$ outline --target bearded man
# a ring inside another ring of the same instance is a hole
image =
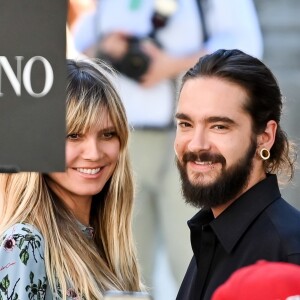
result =
[[[280,173],[290,180],[293,178],[295,157],[290,143],[280,125],[282,98],[280,89],[272,72],[259,60],[238,50],[219,50],[214,53],[200,58],[197,64],[186,73],[182,80],[176,114],[177,129],[174,147],[176,154],[177,164],[181,177],[183,194],[187,203],[202,209],[188,222],[191,233],[191,242],[194,255],[189,266],[178,294],[177,300],[209,300],[216,288],[224,282],[237,269],[254,263],[259,260],[279,261],[300,264],[300,212],[291,206],[281,197],[276,174]]]

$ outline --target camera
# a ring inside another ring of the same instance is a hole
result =
[[[136,81],[140,82],[142,77],[147,71],[150,65],[151,59],[142,49],[141,44],[145,39],[144,37],[143,39],[133,36],[126,36],[127,50],[125,54],[120,58],[116,59],[111,56],[107,53],[99,51],[97,57],[101,59],[105,60],[109,63],[118,71],[130,78]],[[177,9],[177,4],[176,0],[169,0],[167,1],[155,1],[155,9],[151,18],[152,28],[147,37],[147,39],[151,39],[154,44],[160,48],[162,48],[161,45],[156,38],[157,29],[158,30],[166,26],[170,16],[174,14]]]
[[[105,60],[111,64],[115,69],[128,77],[134,80],[139,82],[142,75],[146,73],[149,67],[150,61],[150,57],[143,51],[141,47],[141,41],[143,40],[136,37],[128,37],[127,40],[128,45],[128,49],[126,53],[119,59],[115,59],[110,57],[108,53],[103,53],[99,52],[98,57]]]

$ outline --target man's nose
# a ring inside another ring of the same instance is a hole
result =
[[[204,128],[196,128],[188,145],[188,148],[190,152],[197,152],[205,150],[209,150],[210,146],[209,138],[207,133]]]

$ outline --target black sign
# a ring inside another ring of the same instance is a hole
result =
[[[0,0],[0,172],[34,171],[43,172],[64,171],[65,163],[65,100],[66,78],[66,24],[67,4],[66,0]]]

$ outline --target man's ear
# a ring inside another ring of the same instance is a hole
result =
[[[257,144],[260,149],[263,148],[265,148],[269,150],[271,149],[275,141],[275,139],[277,128],[277,123],[273,120],[269,120],[271,121],[268,121],[265,129],[262,133],[258,135],[257,140]]]

